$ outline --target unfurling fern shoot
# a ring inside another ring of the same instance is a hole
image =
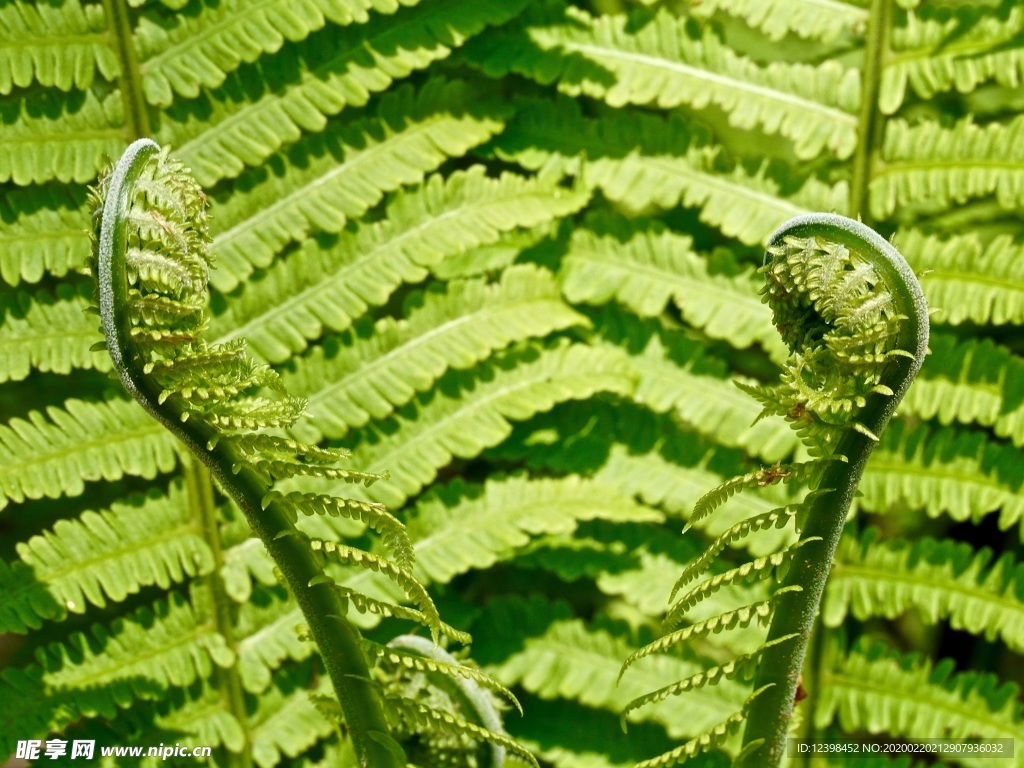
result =
[[[743,745],[734,764],[743,768],[775,768],[782,758],[805,653],[833,558],[855,491],[871,452],[923,362],[928,342],[928,310],[919,284],[910,267],[894,247],[865,225],[837,215],[813,214],[790,219],[771,238],[762,270],[767,281],[763,292],[777,329],[791,352],[778,385],[742,388],[763,404],[763,415],[780,415],[788,419],[808,447],[812,460],[798,464],[774,466],[731,480],[707,494],[696,504],[690,524],[706,517],[738,491],[781,482],[808,484],[810,491],[801,502],[749,518],[729,528],[684,570],[674,589],[665,629],[673,630],[693,607],[724,586],[761,579],[780,584],[768,599],[675,630],[635,653],[624,663],[623,672],[637,660],[696,638],[757,623],[769,626],[767,640],[754,651],[634,700],[625,711],[728,678],[753,679],[753,691],[742,710],[709,732],[668,753],[641,763],[642,768],[669,767],[722,744],[733,734],[743,730]],[[724,548],[758,532],[787,526],[793,520],[800,534],[794,546],[689,585],[708,571]]]
[[[186,169],[153,142],[143,139],[132,144],[96,191],[97,225],[94,271],[105,343],[123,385],[147,412],[181,440],[207,469],[223,492],[238,506],[274,561],[303,614],[336,693],[350,752],[360,767],[406,768],[404,749],[392,736],[396,729],[428,739],[435,732],[494,743],[533,759],[506,736],[450,712],[438,712],[419,702],[387,694],[371,674],[367,643],[346,617],[349,609],[412,620],[427,626],[436,642],[440,633],[465,643],[468,637],[444,624],[424,587],[412,576],[413,550],[403,525],[379,504],[300,492],[282,493],[272,488],[277,481],[304,475],[367,485],[385,476],[338,467],[348,452],[303,444],[281,433],[302,415],[305,401],[285,395],[276,372],[247,356],[242,343],[212,344],[203,341],[210,262],[205,195]],[[358,520],[379,534],[392,557],[388,558],[340,543],[309,538],[295,525],[299,514],[340,516]],[[336,583],[325,570],[327,562],[367,568],[392,580],[404,590],[416,608],[381,602]],[[467,676],[454,665],[427,664],[414,658],[405,667]],[[478,672],[473,678],[486,683],[490,680]]]

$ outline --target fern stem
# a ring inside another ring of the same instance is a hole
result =
[[[235,641],[231,613],[231,603],[225,590],[221,575],[224,563],[215,503],[213,498],[210,475],[203,465],[194,460],[187,460],[184,472],[190,507],[200,522],[203,536],[213,554],[214,568],[207,579],[214,603],[216,628],[237,658],[237,645]],[[241,753],[228,752],[228,765],[234,768],[252,768],[251,743],[243,689],[236,667],[218,668],[216,673],[222,690],[226,695],[228,710],[238,723],[245,736],[245,743]]]
[[[128,208],[134,186],[148,159],[160,149],[154,142],[143,138],[133,143],[123,154],[111,176],[104,206],[98,246],[98,273],[101,319],[108,349],[123,386],[146,411],[187,446],[244,514],[251,528],[264,545],[292,593],[319,648],[343,712],[352,745],[363,766],[375,768],[404,768],[405,760],[400,746],[391,737],[381,702],[360,645],[362,639],[357,629],[344,618],[347,611],[338,594],[325,583],[309,584],[322,573],[313,552],[299,536],[284,506],[277,502],[261,505],[269,489],[260,477],[248,467],[230,440],[219,440],[216,431],[201,419],[181,420],[182,413],[170,402],[159,404],[160,388],[143,372],[141,359],[133,353],[126,259]]]
[[[850,216],[866,222],[870,222],[869,189],[877,147],[880,143],[883,120],[877,107],[886,55],[888,51],[891,22],[891,0],[872,0],[870,11],[866,43],[860,111],[858,122],[859,140],[853,163],[850,202]]]
[[[142,81],[132,40],[133,36],[127,8],[124,0],[103,0],[104,11],[110,33],[114,39],[115,46],[122,68],[120,83],[125,111],[128,140],[151,134],[149,121],[148,106],[143,96]]]
[[[799,547],[783,586],[801,587],[781,596],[768,634],[768,643],[788,635],[796,635],[795,641],[773,645],[764,653],[753,688],[769,687],[751,704],[743,744],[751,749],[737,762],[737,768],[776,768],[783,756],[799,678],[830,568],[853,496],[877,439],[850,428],[838,443],[834,455],[846,457],[847,461],[829,461],[817,487],[823,491],[812,503],[800,540],[821,539]],[[922,364],[928,344],[928,311],[921,288],[909,265],[890,243],[861,223],[832,214],[813,214],[789,220],[772,237],[768,247],[781,245],[786,237],[806,238],[815,237],[845,246],[869,261],[886,286],[902,319],[896,346],[910,355],[893,357],[881,382],[893,391],[892,396],[872,394],[857,418],[872,435],[881,435]]]

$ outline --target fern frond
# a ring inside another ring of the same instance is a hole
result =
[[[669,680],[685,678],[699,672],[703,665],[672,655],[659,655],[638,667],[617,686],[615,682],[623,660],[637,648],[624,638],[605,629],[586,626],[582,620],[573,617],[567,605],[549,602],[546,598],[534,596],[529,598],[504,598],[489,602],[482,618],[474,625],[474,657],[505,685],[517,684],[544,699],[558,698],[576,700],[587,706],[619,712],[626,703]],[[653,721],[663,724],[672,737],[692,737],[709,728],[741,707],[746,695],[744,687],[732,681],[726,681],[709,689],[700,701],[688,696],[673,699],[661,707],[632,714],[630,721]]]
[[[773,646],[796,639],[796,634],[782,637],[765,644],[756,651],[736,657],[722,664],[711,667],[685,679],[676,682],[631,701],[623,710],[623,716],[634,710],[644,706],[666,700],[670,697],[711,685],[716,685],[725,680],[749,678],[760,662],[764,651]]]
[[[789,548],[753,560],[719,574],[710,577],[679,597],[666,615],[662,625],[668,630],[678,625],[684,615],[708,597],[724,587],[759,580],[780,579],[782,573],[803,546],[810,543],[819,542],[820,537],[803,538]]]
[[[810,502],[818,492],[809,493],[800,504],[790,505],[747,518],[732,526],[719,536],[692,562],[688,564],[674,585],[669,599],[673,600],[678,590],[706,571],[726,546],[732,546],[751,534],[774,528],[781,529],[800,514],[808,511]]]
[[[89,349],[96,339],[90,324],[83,324],[83,312],[89,305],[88,292],[68,283],[59,283],[54,295],[43,289],[32,293],[0,294],[0,317],[4,317],[0,329],[0,382],[24,380],[33,371],[66,374],[75,369],[110,370],[109,358],[101,352]]]
[[[770,467],[758,469],[741,476],[729,479],[701,497],[695,505],[689,521],[690,525],[700,521],[711,514],[736,494],[745,489],[768,486],[780,482],[805,482],[821,471],[823,464],[820,460],[784,465],[777,464]]]
[[[9,668],[2,673],[0,711],[7,726],[1,748],[5,753],[14,747],[10,740],[20,734],[42,736],[61,729],[81,717],[113,717],[139,699],[158,699],[168,687],[184,687],[211,674],[215,666],[228,667],[236,658],[223,637],[215,632],[202,614],[204,602],[195,591],[192,604],[175,591],[165,599],[112,622],[109,628],[96,625],[89,634],[75,633],[64,643],[53,643],[37,651],[37,663],[19,669]]]
[[[643,317],[659,315],[670,301],[679,309],[684,319],[713,338],[726,340],[737,349],[747,348],[756,341],[769,350],[779,350],[778,336],[771,322],[770,311],[757,299],[752,271],[731,275],[710,272],[707,258],[694,252],[691,238],[673,233],[656,221],[630,220],[617,216],[597,214],[588,218],[586,228],[575,229],[562,263],[559,280],[569,301],[602,305],[613,298]]]
[[[999,526],[1005,530],[1024,518],[1024,496],[1020,493],[1024,480],[1024,468],[1020,449],[990,441],[981,433],[945,429],[933,431],[922,425],[910,430],[904,422],[896,422],[888,431],[866,471],[860,489],[863,494],[860,504],[864,509],[874,512],[901,508],[924,509],[932,518],[944,514],[958,521],[975,520],[999,510]]]
[[[281,494],[277,492],[271,492],[264,503],[272,500],[292,509],[294,513],[311,514],[324,514],[336,517],[340,516],[360,521],[381,535],[383,543],[392,552],[396,562],[403,570],[411,569],[413,560],[412,545],[403,524],[391,515],[383,505],[349,499],[343,499],[331,496],[302,493]]]
[[[828,626],[839,626],[848,611],[861,621],[875,615],[893,618],[915,608],[930,625],[946,619],[953,629],[963,630],[992,639],[998,637],[1019,653],[1024,646],[1024,565],[1017,563],[1008,552],[993,563],[993,553],[987,548],[976,550],[968,544],[951,540],[940,541],[926,537],[911,542],[903,540],[880,541],[877,529],[867,529],[859,541],[851,537],[842,543],[830,579],[823,609],[823,618]]]
[[[550,409],[557,403],[589,397],[597,392],[630,393],[634,384],[622,354],[578,344],[560,346],[542,351],[528,347],[481,368],[478,381],[471,373],[451,376],[468,388],[461,396],[440,391],[425,405],[401,410],[386,426],[386,432],[375,428],[359,451],[370,469],[393,467],[390,480],[378,483],[366,492],[370,497],[393,507],[400,505],[434,479],[438,471],[456,457],[473,458],[485,448],[499,443],[511,432],[511,420],[521,420]]]
[[[869,17],[866,9],[844,2],[823,2],[819,0],[702,0],[701,4],[693,5],[689,12],[697,18],[707,18],[719,13],[742,19],[746,24],[762,33],[776,43],[792,33],[804,39],[829,43],[839,38],[853,37],[861,33],[868,24]]]
[[[286,48],[275,55],[275,68],[281,73],[299,73],[276,79],[264,71],[259,78],[270,80],[259,94],[252,94],[248,78],[233,76],[208,99],[201,99],[197,115],[182,115],[178,123],[167,122],[157,139],[174,146],[202,184],[210,187],[220,179],[238,177],[246,167],[258,167],[286,144],[298,140],[304,131],[322,132],[328,124],[328,117],[346,108],[366,105],[372,94],[391,88],[395,81],[448,56],[452,50],[489,25],[504,23],[522,10],[526,0],[467,5],[455,0],[435,0],[389,15],[376,15],[366,23],[331,29],[329,35],[313,36],[305,46]],[[430,95],[440,107],[444,102],[436,92]]]
[[[223,694],[217,690],[211,679],[198,681],[187,688],[170,688],[157,702],[137,701],[127,710],[118,713],[118,724],[130,724],[130,728],[148,743],[159,743],[173,734],[173,739],[188,738],[213,746],[221,745],[229,752],[236,754],[242,752],[246,744],[246,729],[244,724],[224,707]],[[139,764],[147,768],[156,768],[160,762],[159,758],[146,756]],[[104,768],[117,768],[112,762],[100,761]]]
[[[58,5],[30,3],[23,0],[12,0],[0,9],[0,95],[10,94],[14,88],[26,88],[35,83],[64,91],[89,89],[98,70],[106,80],[114,80],[120,73],[120,63],[108,41],[105,15],[102,6],[93,4],[82,5],[79,0],[69,0]]]
[[[271,768],[283,762],[289,765],[295,765],[293,761],[316,744],[337,731],[337,725],[323,715],[311,701],[310,687],[316,694],[327,695],[329,688],[322,679],[319,684],[309,681],[309,674],[291,673],[287,675],[278,675],[273,686],[259,697],[257,707],[247,725],[247,730],[252,746],[252,760],[261,768]]]
[[[150,416],[185,445],[210,472],[218,487],[232,500],[277,567],[273,570],[286,582],[317,645],[350,727],[348,735],[358,761],[396,768],[404,760],[401,746],[391,737],[378,692],[371,683],[356,628],[345,618],[349,605],[324,570],[323,553],[339,562],[382,573],[402,587],[412,598],[435,638],[445,629],[428,594],[404,567],[347,545],[308,536],[294,526],[295,511],[268,493],[276,478],[312,475],[372,483],[381,475],[336,469],[329,463],[345,457],[346,452],[304,447],[289,438],[237,438],[233,433],[291,426],[301,414],[306,401],[283,394],[275,399],[245,392],[258,388],[280,389],[279,378],[271,369],[238,359],[238,344],[212,349],[198,334],[206,322],[205,304],[207,285],[186,283],[171,292],[163,279],[152,281],[138,273],[133,289],[129,252],[131,247],[162,252],[182,266],[198,265],[197,274],[208,274],[210,256],[204,193],[186,169],[149,139],[134,142],[98,190],[102,209],[97,228],[96,283],[105,340],[122,384]],[[196,377],[174,380],[178,361],[189,361],[187,373]],[[146,302],[152,318],[138,306]],[[210,372],[213,386],[203,376]]]
[[[982,324],[1024,324],[1024,245],[1007,235],[998,235],[986,243],[973,233],[944,238],[913,229],[899,232],[896,239],[911,265],[922,274],[921,283],[931,304],[942,309],[941,321],[955,325],[970,322]]]
[[[364,641],[364,648],[381,668],[397,671],[429,673],[438,673],[453,679],[459,678],[473,682],[480,686],[498,694],[522,714],[522,708],[515,696],[506,688],[488,675],[477,669],[457,662],[453,659],[448,661],[407,650],[404,645],[393,641],[387,647],[368,641]]]
[[[152,490],[145,498],[136,498],[100,512],[87,511],[74,520],[59,520],[52,529],[16,545],[19,559],[10,564],[0,563],[0,632],[24,633],[42,626],[43,621],[62,621],[70,614],[84,614],[90,605],[105,608],[109,602],[118,603],[147,586],[156,585],[165,589],[188,578],[208,574],[213,567],[212,554],[195,528],[188,523],[184,492],[179,484],[172,484],[167,496]]]
[[[634,400],[659,413],[670,413],[702,435],[721,445],[742,448],[753,455],[774,461],[789,455],[798,443],[798,439],[780,419],[760,419],[758,407],[726,377],[727,369],[723,362],[706,353],[705,346],[669,332],[657,321],[638,321],[633,315],[610,306],[603,308],[597,319],[595,331],[614,346],[628,349],[630,363],[639,378]],[[781,346],[776,338],[775,349]]]
[[[366,568],[382,574],[402,588],[424,616],[436,642],[442,631],[440,617],[436,607],[426,590],[408,571],[391,561],[368,552],[335,542],[316,539],[310,539],[309,544],[312,551],[323,553],[327,559],[342,565]]]
[[[275,676],[289,660],[300,662],[315,654],[315,645],[298,630],[305,625],[283,587],[276,585],[272,587],[258,587],[239,606],[232,627],[232,633],[238,658],[237,670],[243,689],[254,694],[262,694],[270,688]]]
[[[731,736],[739,732],[746,720],[748,707],[764,689],[762,688],[753,692],[747,700],[742,710],[731,715],[708,731],[663,755],[637,764],[636,768],[670,768],[679,765],[692,758],[723,745]]]
[[[302,3],[266,2],[256,6],[238,0],[204,6],[199,13],[175,15],[172,23],[142,16],[134,35],[139,54],[143,89],[148,103],[163,107],[170,106],[176,93],[192,100],[204,89],[218,88],[240,64],[254,62],[261,54],[277,52],[286,41],[302,41],[329,21],[339,25],[364,24],[369,20],[368,10],[393,14],[399,7],[398,0],[314,0]],[[416,0],[402,0],[402,6],[416,5]],[[339,31],[331,29],[332,37],[336,40]]]
[[[574,476],[562,478],[538,479],[523,477],[490,480],[481,487],[456,482],[446,487],[432,489],[430,494],[418,502],[408,519],[410,533],[416,541],[416,572],[427,583],[449,583],[455,576],[472,569],[483,569],[509,556],[539,534],[572,532],[580,521],[596,519],[661,522],[662,513],[644,506],[604,485]]]
[[[61,277],[84,266],[90,254],[89,239],[81,224],[88,220],[85,188],[70,185],[54,184],[11,189],[0,197],[0,221],[4,222],[0,230],[0,280],[10,285],[17,285],[21,282],[38,283],[46,273]]]
[[[626,659],[620,671],[620,677],[639,660],[657,653],[662,653],[689,641],[706,637],[712,634],[749,626],[755,622],[762,626],[767,626],[778,596],[786,590],[793,591],[789,587],[778,590],[771,598],[716,615],[665,635],[635,652]],[[639,701],[647,697],[640,697]]]
[[[375,324],[371,336],[358,326],[351,335],[316,347],[285,375],[284,382],[290,390],[311,394],[307,405],[316,422],[309,429],[335,439],[373,418],[382,419],[413,398],[418,391],[428,390],[447,369],[467,369],[508,344],[588,322],[561,300],[550,273],[529,265],[508,268],[502,275],[500,283],[488,285],[484,280],[458,281],[446,285],[443,292],[429,291],[411,296],[407,303],[414,308],[405,320],[382,319]]]
[[[992,11],[981,13],[960,5],[953,13],[941,14],[927,11],[906,14],[904,24],[893,25],[892,50],[882,71],[879,106],[885,114],[894,114],[904,101],[908,85],[921,99],[932,99],[935,95],[955,89],[961,93],[970,93],[980,85],[992,81],[1011,89],[1018,88],[1024,75],[1024,52],[1019,38],[1024,29],[1024,9],[1009,4],[1005,13]]]
[[[614,446],[606,463],[594,476],[599,481],[627,493],[637,495],[647,503],[684,517],[688,515],[709,485],[721,485],[726,475],[743,469],[725,451],[694,456],[692,464],[683,463],[677,457],[654,452],[635,456],[626,446]],[[756,494],[735,496],[706,523],[697,527],[710,536],[719,536],[731,527],[751,517],[770,513],[780,505],[792,502],[794,497],[781,493],[764,493],[775,489],[765,487]],[[748,542],[752,554],[761,555],[774,551],[781,545],[792,540],[789,532],[769,530]]]
[[[388,206],[385,221],[357,224],[341,233],[337,239],[313,241],[272,266],[261,280],[250,282],[224,313],[214,320],[213,332],[223,339],[243,337],[252,340],[255,349],[268,360],[281,361],[306,348],[308,339],[320,337],[325,327],[342,332],[371,305],[382,305],[402,282],[414,283],[423,279],[426,270],[468,249],[496,241],[502,232],[521,226],[529,226],[574,212],[585,203],[586,196],[541,180],[527,180],[511,174],[488,180],[483,167],[477,166],[465,172],[455,172],[446,179],[436,174],[415,190],[399,192]],[[541,277],[537,275],[537,289],[527,289],[524,277],[512,278],[506,292],[527,295],[532,291],[543,295]],[[472,302],[473,292],[467,288],[466,300]]]
[[[333,589],[338,593],[346,607],[351,607],[363,614],[371,614],[382,617],[391,617],[411,621],[429,628],[432,619],[422,612],[409,607],[390,603],[370,597],[359,592],[342,585],[334,585]],[[469,634],[455,629],[442,621],[436,623],[440,633],[457,642],[468,645],[472,639]]]
[[[12,181],[20,186],[51,181],[85,183],[93,181],[110,157],[118,155],[124,146],[124,101],[118,93],[100,99],[92,90],[66,93],[54,91],[22,96],[18,94],[0,99],[0,121],[5,127],[0,143],[0,182]]]
[[[684,104],[699,110],[712,104],[726,111],[733,126],[780,134],[793,142],[795,154],[802,159],[814,158],[826,150],[843,160],[851,155],[857,143],[855,112],[860,98],[859,73],[832,60],[818,66],[778,62],[761,67],[727,47],[710,25],[701,25],[666,10],[657,13],[611,14],[596,17],[567,5],[564,18],[551,25],[532,24],[521,33],[493,36],[481,45],[484,69],[493,75],[513,70],[546,83],[557,79],[560,90],[573,96],[582,94],[606,100],[611,106],[652,105],[668,110]]]
[[[884,733],[909,739],[936,738],[1021,738],[1024,732],[1016,685],[1001,684],[994,676],[967,672],[955,673],[954,662],[947,660],[934,664],[918,655],[899,655],[888,650],[884,645],[861,642],[849,652],[837,655],[834,669],[826,674],[827,685],[823,686],[818,722],[830,722],[835,716],[848,732],[865,730],[871,733]]]
[[[102,479],[112,481],[129,475],[151,479],[158,474],[171,471],[176,464],[178,449],[174,439],[149,420],[145,413],[132,402],[121,400],[93,403],[70,399],[61,408],[49,407],[44,414],[33,410],[26,420],[16,418],[0,428],[0,510],[12,502],[20,503],[26,499],[55,498],[82,495],[86,482]]]
[[[882,162],[876,170],[870,186],[870,203],[872,214],[879,218],[886,218],[899,208],[924,205],[946,208],[955,203],[963,203],[973,198],[993,196],[1002,209],[1012,211],[1024,206],[1024,117],[1017,117],[1004,122],[980,126],[968,118],[948,128],[933,120],[912,126],[900,119],[888,120],[882,154]]]
[[[992,429],[998,437],[1007,438],[1018,448],[1024,446],[1024,400],[1018,392],[1019,382],[1024,381],[1024,359],[988,339],[969,339],[961,341],[950,335],[936,334],[930,343],[932,354],[927,358],[918,381],[905,399],[901,409],[905,414],[928,419],[936,418],[943,425],[958,423],[965,425],[977,424]]]
[[[383,97],[375,117],[337,127],[305,139],[290,149],[291,163],[279,173],[262,168],[248,173],[236,183],[236,191],[222,204],[211,207],[216,223],[213,252],[221,268],[210,276],[212,284],[221,291],[231,291],[257,267],[267,267],[286,243],[305,240],[314,231],[341,232],[347,220],[361,215],[382,199],[385,193],[404,185],[417,183],[449,157],[458,156],[491,137],[503,124],[487,110],[495,103],[481,102],[479,93],[465,82],[432,80],[415,92],[410,86],[397,89]]]
[[[428,734],[441,733],[451,737],[467,737],[477,742],[495,744],[520,757],[534,768],[540,768],[537,762],[530,752],[506,735],[482,727],[449,712],[429,707],[413,699],[402,697],[388,696],[386,700],[397,717],[417,732]]]
[[[585,182],[602,190],[608,198],[635,213],[653,207],[668,209],[681,205],[700,209],[701,220],[748,245],[760,244],[782,221],[809,210],[844,210],[847,206],[848,186],[844,183],[830,184],[805,176],[797,181],[791,173],[765,162],[754,169],[727,159],[721,147],[711,144],[704,132],[676,117],[666,118],[636,111],[620,110],[599,120],[584,119],[576,103],[566,98],[553,101],[523,99],[517,103],[517,112],[508,129],[492,143],[499,155],[533,170],[549,163],[572,173],[580,173],[579,158],[587,157],[582,172]]]

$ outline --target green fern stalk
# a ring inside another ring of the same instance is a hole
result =
[[[346,729],[361,765],[376,768],[404,768],[406,763],[402,749],[391,736],[376,685],[372,682],[358,631],[345,617],[348,608],[342,595],[326,581],[313,549],[297,530],[287,506],[274,499],[263,505],[270,488],[232,440],[226,439],[204,418],[191,417],[184,398],[167,397],[164,388],[146,369],[150,361],[139,351],[141,337],[146,337],[131,309],[137,298],[131,296],[128,261],[129,225],[138,185],[148,165],[161,150],[154,142],[141,138],[125,151],[107,182],[99,233],[97,262],[100,311],[106,344],[117,372],[126,389],[147,412],[184,443],[208,469],[222,490],[235,502],[275,562],[301,610],[318,647],[344,714]],[[202,207],[202,191],[183,173],[173,182],[182,185],[181,200]],[[204,250],[206,244],[200,238],[185,243],[186,249]],[[189,339],[164,337],[153,340],[189,343]],[[170,230],[174,223],[163,222]]]
[[[756,690],[770,685],[750,706],[738,768],[775,768],[783,755],[802,665],[824,588],[852,499],[873,448],[924,361],[929,337],[928,310],[922,290],[912,270],[896,249],[864,224],[837,215],[813,214],[794,218],[779,228],[770,239],[768,263],[773,253],[802,238],[848,249],[872,268],[891,298],[892,318],[898,321],[898,332],[884,358],[884,368],[863,405],[852,412],[856,420],[840,434],[830,455],[846,459],[826,463],[801,534],[801,541],[808,545],[798,547],[782,589],[797,586],[779,597],[754,685]],[[822,319],[806,299],[795,307],[775,306],[789,297],[790,286],[774,286],[769,278],[769,294],[780,330],[793,351],[809,357],[817,353],[813,346],[821,341]],[[778,642],[781,638],[796,635],[793,642]],[[832,376],[850,376],[840,368]]]

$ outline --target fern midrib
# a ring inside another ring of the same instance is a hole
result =
[[[914,48],[900,52],[892,51],[887,58],[890,64],[902,64],[923,61],[941,61],[946,58],[952,59],[957,57],[972,58],[986,55],[995,56],[1002,54],[1020,55],[1019,49],[1014,48],[999,50],[999,46],[1011,41],[1020,35],[1020,29],[1014,33],[999,40],[983,40],[967,41],[946,45],[940,42],[929,48]]]
[[[678,73],[698,81],[705,81],[738,91],[755,95],[773,102],[780,102],[810,112],[817,112],[839,123],[847,123],[855,128],[857,122],[856,117],[837,108],[829,107],[818,102],[780,91],[743,81],[734,80],[722,74],[691,66],[681,62],[676,62],[643,54],[570,41],[564,41],[559,46],[565,49],[593,55],[597,61],[604,59],[616,59],[643,64],[652,68],[659,68]]]
[[[1024,273],[1018,278],[1011,274],[1007,279],[1003,280],[989,276],[992,272],[997,270],[1001,267],[1008,267],[1012,268],[1012,264],[996,264],[992,265],[993,269],[986,272],[960,272],[931,268],[927,268],[921,279],[924,284],[937,280],[952,282],[958,285],[967,284],[976,284],[1024,292]]]
[[[964,159],[961,154],[953,157],[936,157],[930,160],[923,159],[888,161],[880,160],[875,171],[875,178],[896,173],[902,173],[919,171],[930,172],[937,170],[971,169],[979,168],[1016,173],[1024,172],[1024,157],[1012,160],[1007,158],[993,159],[976,159],[972,158]]]
[[[922,587],[930,591],[940,590],[944,593],[955,593],[1000,608],[1004,616],[1022,613],[1021,604],[1018,600],[1006,597],[1005,592],[1015,589],[1012,583],[1001,593],[992,592],[976,585],[967,586],[957,577],[947,579],[937,584],[934,576],[918,577],[903,570],[887,570],[881,573],[878,568],[873,568],[838,560],[833,564],[832,579],[840,581],[845,578],[861,579],[872,584],[879,582]],[[975,579],[981,574],[968,572],[959,576],[968,575]],[[953,613],[952,606],[946,613]]]
[[[24,49],[58,47],[65,48],[85,47],[89,45],[101,45],[105,47],[109,44],[109,33],[87,33],[64,35],[34,35],[27,39],[15,39],[7,38],[0,43],[0,52],[6,49],[19,48]]]
[[[979,725],[976,733],[984,734],[986,738],[999,738],[992,734],[1002,733],[1007,738],[1020,739],[1024,738],[1024,724],[1016,723],[1020,730],[1006,730],[1006,723],[991,717],[978,717],[976,713],[980,707],[970,709],[970,717],[966,717],[967,710],[932,697],[925,698],[922,694],[933,689],[927,685],[920,685],[911,693],[896,689],[891,685],[875,682],[866,676],[853,676],[832,670],[824,673],[822,677],[823,685],[830,687],[844,688],[869,694],[876,694],[878,698],[905,702],[912,708],[922,705],[922,698],[930,709],[942,711],[947,714],[947,722],[958,719],[966,719]],[[958,691],[950,691],[937,682],[938,689],[952,696],[957,695]],[[911,738],[926,738],[921,734],[906,734]]]
[[[64,145],[74,144],[101,139],[124,139],[124,128],[112,128],[84,130],[71,124],[66,132],[46,132],[38,130],[35,126],[31,126],[29,133],[22,135],[11,135],[7,132],[3,137],[3,145],[43,144],[50,142],[59,142]]]

